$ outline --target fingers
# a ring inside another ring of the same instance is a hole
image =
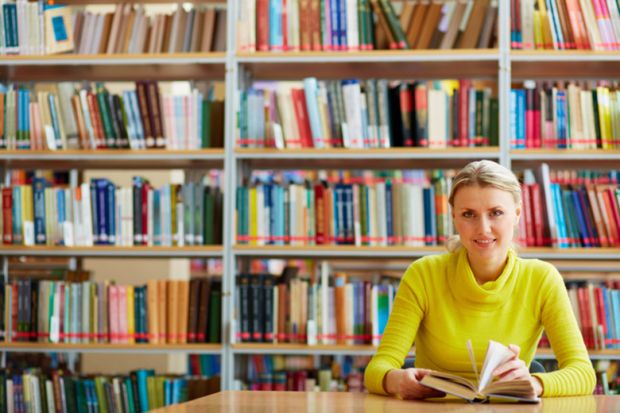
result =
[[[512,351],[518,359],[520,352],[520,348],[518,345],[514,344],[510,344],[508,347],[510,351]]]
[[[523,378],[527,378],[529,375],[529,371],[523,360],[519,359],[515,360],[512,360],[505,363],[499,367],[493,372],[494,376],[499,378],[499,381],[506,381]]]

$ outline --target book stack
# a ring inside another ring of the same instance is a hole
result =
[[[545,1],[511,0],[511,45],[513,49],[550,49],[561,50],[570,49],[593,50],[618,50],[620,46],[620,4],[614,1],[596,0],[551,0]]]
[[[154,81],[136,81],[134,90],[125,90],[120,93],[110,93],[106,85],[99,83],[93,85],[70,82],[30,84],[18,84],[0,85],[0,148],[26,150],[93,149],[124,148],[139,149],[153,148],[192,149],[223,147],[224,102],[215,99],[211,88],[204,94],[194,87],[188,94],[160,93],[160,85]]]
[[[313,356],[283,356],[253,355],[246,357],[242,365],[246,366],[240,385],[243,389],[257,391],[339,391],[362,392],[366,390],[363,384],[363,371],[369,361],[370,357],[366,356],[344,356],[340,357],[322,356],[318,368]]]
[[[103,245],[130,246],[137,245],[158,246],[219,245],[222,239],[222,208],[223,196],[218,183],[207,177],[197,182],[191,182],[184,185],[170,184],[155,189],[144,177],[134,177],[132,187],[119,187],[107,178],[93,178],[90,182],[74,187],[52,185],[43,177],[34,177],[32,182],[0,187],[2,195],[0,202],[3,218],[0,223],[4,244],[23,245],[27,246],[38,245],[84,246]]]
[[[10,412],[23,412],[27,411],[38,412],[44,411],[51,412],[60,411],[73,413],[93,411],[114,412],[146,412],[153,409],[191,400],[220,391],[220,377],[216,376],[208,379],[175,375],[161,375],[150,369],[135,370],[125,375],[106,376],[102,375],[82,376],[63,370],[55,370],[43,372],[37,368],[29,368],[24,370],[0,369],[0,409],[5,408]]]
[[[113,11],[105,12],[91,11],[87,8],[83,10],[75,10],[75,35],[76,41],[75,52],[80,54],[157,53],[202,53],[215,51],[224,52],[226,45],[226,9],[212,6],[201,7],[177,4],[171,12],[163,13],[152,10],[151,5],[137,5],[129,3],[117,3]]]
[[[617,89],[617,82],[599,81],[541,82],[537,83],[525,82],[523,88],[515,88],[511,89],[510,112],[511,120],[510,124],[511,144],[513,148],[606,149],[620,149],[620,93]]]
[[[238,314],[236,339],[242,342],[253,342],[325,344],[369,344],[378,345],[388,319],[397,285],[394,280],[386,279],[377,285],[365,280],[348,280],[345,273],[336,273],[332,280],[327,269],[323,268],[320,281],[311,281],[292,275],[289,267],[283,277],[277,278],[270,274],[242,274],[237,277]]]
[[[548,165],[543,163],[535,175],[531,170],[524,171],[524,186],[529,188],[530,192],[524,192],[524,213],[519,236],[527,246],[552,246],[556,248],[587,247],[620,247],[620,189],[618,185],[619,171],[604,172],[587,170],[574,171],[550,171]]]
[[[240,9],[237,20],[237,50],[243,52],[266,51],[349,51],[381,49],[466,49],[495,47],[497,30],[498,4],[497,0],[412,0],[393,4],[388,0],[304,0],[296,2],[258,0]]]
[[[605,282],[585,282],[581,283],[569,282],[567,285],[570,301],[586,345],[590,349],[596,350],[607,349],[620,349],[620,281],[609,280]]]
[[[58,5],[48,5],[43,2],[33,2],[25,0],[11,0],[3,2],[0,8],[0,54],[33,55],[42,55],[69,52],[84,54],[201,53],[226,51],[227,11],[225,7],[207,6],[203,7],[176,5],[168,12],[161,12],[161,7],[157,8],[152,5],[136,5],[129,3],[117,3],[114,8],[102,12],[100,7],[94,10],[87,6],[83,8]]]
[[[238,117],[237,143],[242,147],[307,148],[328,148],[333,147],[362,148],[417,147],[441,148],[497,145],[499,131],[498,122],[498,101],[494,94],[494,83],[464,79],[460,80],[413,81],[393,82],[384,79],[329,81],[319,81],[315,78],[307,78],[302,82],[258,82],[241,93]]]
[[[425,246],[443,244],[453,232],[451,218],[448,209],[448,190],[450,179],[455,171],[442,171],[408,170],[404,171],[390,171],[391,175],[375,175],[371,172],[348,178],[331,180],[327,178],[315,180],[302,174],[285,177],[281,180],[277,177],[257,177],[249,185],[237,187],[236,227],[238,243],[253,245],[353,245],[385,246],[392,245]]]
[[[74,282],[34,280],[21,278],[8,283],[0,282],[0,333],[7,342],[14,341],[64,343],[148,343],[161,344],[216,343],[221,340],[221,280],[212,278],[185,280],[150,280],[143,286],[120,285],[113,282]]]

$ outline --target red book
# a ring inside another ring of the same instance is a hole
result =
[[[293,88],[291,91],[291,97],[293,102],[295,115],[300,135],[299,137],[302,147],[307,148],[313,148],[313,143],[308,114],[304,91],[303,89],[297,89]]]
[[[587,288],[581,286],[578,290],[578,297],[580,318],[582,326],[582,334],[587,348],[592,349],[594,348],[593,336],[591,334],[592,330],[588,296]]]
[[[459,111],[458,116],[459,122],[458,129],[459,127],[460,146],[470,146],[469,127],[469,90],[471,86],[471,81],[467,79],[461,79],[459,82]]]
[[[95,93],[89,92],[87,94],[87,98],[91,119],[91,123],[93,128],[93,132],[95,136],[95,141],[98,149],[101,148],[106,148],[106,140],[101,118],[101,113]]]
[[[594,287],[594,294],[596,303],[596,308],[599,325],[601,325],[603,329],[603,334],[606,336],[608,329],[606,321],[606,315],[604,301],[603,292],[601,287]]]
[[[533,101],[533,140],[534,138],[533,146],[537,148],[541,148],[541,107],[540,94],[537,88],[534,92]]]
[[[526,90],[526,100],[525,123],[525,132],[526,139],[525,144],[526,148],[530,148],[535,147],[534,126],[535,113],[534,108],[534,97],[536,94],[536,90],[531,88]]]
[[[256,46],[258,51],[269,51],[269,0],[256,0]],[[283,31],[286,31],[286,26],[283,26]]]
[[[2,190],[2,208],[3,230],[3,244],[12,244],[13,240],[12,231],[12,187],[3,187]]]
[[[615,225],[617,237],[616,239],[617,243],[616,245],[620,244],[620,210],[615,196],[615,192],[613,188],[607,188],[604,195],[605,195],[609,203],[611,212],[613,217],[613,224],[610,221],[610,225]]]
[[[535,246],[543,246],[547,245],[544,236],[544,230],[545,226],[544,221],[544,207],[542,203],[541,196],[540,188],[538,183],[534,183],[529,185],[530,195],[530,199],[532,210],[533,227],[534,229]]]
[[[529,185],[521,184],[522,192],[522,198],[523,210],[522,219],[525,225],[525,245],[529,247],[536,245],[533,220],[533,211],[531,198],[530,196]]]

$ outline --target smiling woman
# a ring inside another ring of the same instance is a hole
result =
[[[471,340],[475,354],[484,354],[489,340],[501,342],[513,352],[514,356],[493,371],[494,378],[499,381],[525,380],[531,384],[531,397],[591,394],[595,384],[595,376],[569,301],[562,277],[552,265],[539,260],[519,259],[513,247],[513,240],[521,213],[521,196],[519,182],[511,171],[491,161],[478,161],[469,164],[454,177],[449,200],[457,236],[448,243],[449,253],[422,258],[410,265],[403,277],[379,349],[365,370],[365,383],[370,392],[414,399],[434,397],[442,394],[419,383],[429,369],[443,371],[475,380],[465,342]],[[560,371],[530,374],[528,367],[532,361],[544,328],[559,362]],[[416,349],[415,368],[402,369],[404,358],[415,342]],[[483,360],[475,360],[479,370]]]

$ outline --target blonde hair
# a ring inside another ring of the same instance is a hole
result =
[[[460,188],[473,186],[486,187],[493,187],[511,193],[516,205],[521,205],[521,188],[518,180],[514,174],[510,170],[495,162],[487,160],[473,161],[461,169],[453,179],[448,201],[451,208],[454,208],[454,198],[456,193]],[[448,251],[453,252],[457,250],[462,246],[459,235],[453,235],[447,240],[446,245]]]

